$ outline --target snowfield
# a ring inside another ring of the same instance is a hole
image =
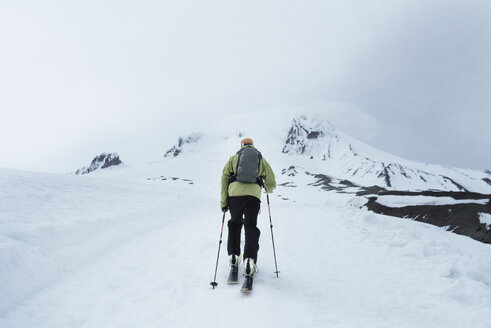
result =
[[[117,179],[113,176],[80,177],[17,171],[1,169],[0,174],[1,218],[0,327],[229,327],[231,323],[239,327],[355,327],[489,327],[491,323],[491,246],[428,225],[374,214],[359,208],[360,200],[350,195],[280,187],[271,199],[280,278],[275,277],[267,212],[265,203],[258,222],[262,232],[259,268],[252,295],[242,296],[238,287],[225,284],[228,272],[225,247],[222,247],[216,290],[211,289],[221,218],[218,208],[218,185],[208,191],[205,187],[172,180],[139,182],[134,179]]]
[[[234,128],[214,129],[218,134],[204,133],[197,144],[184,144],[177,157],[155,161],[145,166],[108,169],[81,176],[0,169],[0,327],[245,327],[368,327],[489,328],[491,322],[491,246],[423,223],[375,214],[361,207],[367,200],[352,193],[339,193],[308,185],[314,178],[304,174],[289,177],[287,168],[293,165],[313,172],[326,173],[321,163],[280,153],[287,129],[265,135],[261,126],[248,131],[276,173],[279,186],[270,198],[279,273],[276,279],[267,207],[264,194],[258,226],[262,230],[258,263],[252,295],[241,295],[239,286],[227,286],[228,265],[225,227],[215,290],[210,287],[214,272],[222,216],[219,206],[219,181],[223,165],[237,149],[242,135]]]
[[[482,199],[478,200],[472,199],[467,199],[457,200],[450,197],[444,197],[422,196],[409,196],[387,195],[377,196],[377,202],[385,206],[394,207],[399,207],[421,205],[442,205],[461,204],[470,203],[481,204],[485,205],[490,201],[487,199]]]
[[[486,224],[486,227],[489,231],[491,224],[491,215],[486,213],[481,213],[479,217],[481,223]]]

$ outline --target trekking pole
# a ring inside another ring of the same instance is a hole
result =
[[[214,277],[214,281],[209,284],[213,286],[213,290],[218,284],[216,281],[217,270],[219,259],[220,249],[222,242],[223,229],[224,225],[225,218],[226,212],[224,212],[223,215],[221,227],[221,230],[219,243],[217,256],[215,272]]]
[[[273,226],[271,216],[270,203],[269,198],[269,194],[270,193],[266,192],[267,196],[268,209],[270,222],[271,233],[273,249],[275,264],[276,271],[274,272],[276,275],[278,279],[279,277],[279,272],[277,267],[277,263],[276,256],[274,239],[273,234]]]

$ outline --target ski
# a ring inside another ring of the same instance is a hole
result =
[[[237,284],[238,282],[238,266],[236,265],[231,265],[230,267],[230,271],[227,282],[229,284]]]
[[[242,286],[241,291],[242,293],[247,294],[251,292],[252,291],[253,279],[251,275],[246,275],[245,278],[244,282]]]

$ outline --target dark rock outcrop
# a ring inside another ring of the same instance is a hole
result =
[[[411,219],[441,227],[445,227],[448,231],[467,236],[479,241],[491,244],[491,230],[484,224],[480,222],[479,215],[483,213],[491,214],[491,195],[468,192],[443,192],[433,191],[413,192],[380,190],[377,195],[421,196],[444,197],[451,197],[457,200],[476,200],[477,203],[464,203],[441,205],[415,205],[399,207],[391,207],[383,205],[377,202],[377,196],[369,197],[369,201],[365,206],[370,210],[376,213],[398,217],[407,219]],[[489,200],[486,204],[478,204],[477,200]]]
[[[304,171],[303,173],[314,178],[314,182],[307,184],[311,186],[319,187],[323,190],[341,193],[353,193],[359,196],[368,196],[368,202],[364,205],[371,211],[380,214],[415,220],[445,228],[449,231],[459,234],[464,235],[485,243],[491,243],[491,230],[489,226],[480,222],[479,216],[484,213],[491,214],[491,195],[467,191],[462,187],[458,187],[463,191],[439,191],[435,190],[415,191],[391,190],[378,186],[360,186],[348,180],[341,180],[334,177],[322,174],[315,174]],[[456,200],[465,200],[465,203],[442,205],[415,205],[399,207],[390,207],[377,202],[379,196],[387,195],[409,197],[420,196],[438,198],[450,197]],[[295,166],[291,166],[281,171],[283,175],[293,177],[303,170]],[[280,185],[287,188],[295,182],[288,182]]]
[[[183,147],[187,144],[195,143],[199,141],[201,138],[201,134],[194,133],[184,138],[180,137],[179,136],[178,143],[171,148],[165,152],[164,157],[168,158],[172,158],[177,156],[183,151]]]
[[[316,152],[318,147],[319,139],[324,139],[328,140],[331,138],[339,139],[334,132],[334,128],[329,124],[325,123],[327,127],[318,126],[314,127],[307,123],[307,118],[304,116],[300,116],[293,119],[292,124],[288,133],[282,152],[286,154],[293,154],[308,155],[312,158],[316,155],[322,155]],[[313,152],[311,148],[316,148]],[[328,158],[329,156],[329,149],[328,150]],[[329,142],[327,142],[328,146],[329,147]]]
[[[80,175],[87,174],[99,169],[104,169],[109,167],[123,164],[119,157],[118,153],[102,153],[96,156],[88,167],[84,167],[76,171],[75,174]]]

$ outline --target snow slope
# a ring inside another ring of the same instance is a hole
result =
[[[259,260],[260,270],[256,277],[254,294],[247,297],[240,295],[238,287],[225,285],[227,273],[226,256],[222,248],[217,289],[211,289],[220,224],[215,195],[200,187],[173,180],[138,182],[102,177],[88,179],[2,170],[2,198],[10,191],[10,204],[17,204],[17,209],[2,207],[2,253],[1,289],[3,293],[0,327],[229,327],[231,322],[238,327],[250,326],[249,319],[259,327],[488,327],[491,323],[491,279],[488,274],[491,269],[491,246],[426,225],[373,214],[358,208],[359,200],[348,195],[316,192],[317,197],[305,197],[305,191],[289,188],[280,189],[281,197],[271,197],[280,279],[275,277],[266,210],[260,216],[259,224],[263,233]],[[20,210],[21,200],[12,195],[23,195],[24,207]],[[22,179],[31,183],[22,185],[16,182]],[[41,197],[35,197],[41,187]]]
[[[317,166],[324,171],[316,172],[330,175],[342,179],[346,179],[359,185],[366,186],[377,185],[388,189],[407,190],[420,190],[475,191],[483,193],[491,193],[490,175],[486,172],[474,171],[421,163],[411,161],[385,153],[347,135],[335,129],[329,122],[319,115],[298,115],[293,118],[282,152],[299,157],[309,158],[312,162],[318,162]]]
[[[156,161],[144,166],[100,171],[84,176],[50,174],[0,169],[0,327],[251,327],[491,327],[491,246],[422,223],[374,214],[360,207],[366,200],[353,194],[322,191],[317,187],[307,185],[314,180],[308,175],[289,176],[279,172],[293,164],[314,171],[323,164],[281,153],[287,129],[268,129],[251,123],[238,127],[235,117],[216,123],[223,128],[200,134],[199,142],[184,143],[177,156]],[[270,197],[280,278],[275,277],[268,216],[264,200],[258,224],[262,232],[260,243],[259,268],[252,295],[242,296],[238,286],[228,286],[225,282],[228,272],[225,244],[222,245],[216,289],[211,289],[222,216],[219,210],[219,179],[223,165],[238,147],[239,141],[244,134],[252,137],[277,174],[278,184],[292,182],[279,187]],[[262,117],[272,123],[273,117]]]

